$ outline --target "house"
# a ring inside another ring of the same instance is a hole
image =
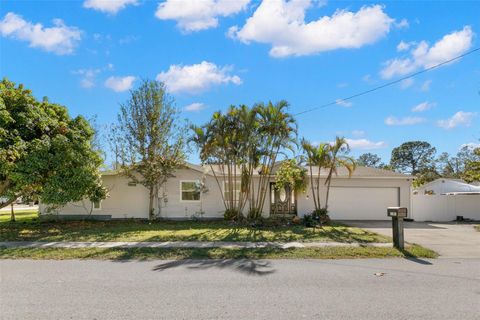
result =
[[[404,206],[410,210],[410,201],[412,177],[387,170],[363,167],[358,167],[350,178],[347,171],[343,168],[339,168],[331,183],[329,206],[330,215],[332,219],[356,220],[386,220],[386,208],[390,206]],[[184,168],[178,169],[175,173],[159,191],[155,206],[157,217],[167,219],[216,218],[222,218],[225,209],[223,204],[219,186],[214,175],[221,176],[220,170],[216,167],[211,168],[193,164],[186,164]],[[90,214],[102,218],[148,218],[148,192],[146,188],[133,182],[128,178],[114,171],[103,173],[102,177],[104,184],[109,191],[109,197],[99,203],[92,204],[87,200],[75,203],[70,203],[57,211],[58,215],[75,216],[82,216]],[[305,192],[285,190],[275,190],[274,185],[275,176],[273,171],[262,216],[267,217],[273,215],[297,215],[301,217],[315,209],[309,186]],[[325,195],[326,189],[324,183],[327,172],[322,170],[319,174],[323,177],[321,185],[321,195]],[[47,213],[46,206],[40,205],[40,213]],[[227,189],[224,183],[219,183],[223,193]],[[255,173],[253,179],[257,181],[259,173]]]
[[[471,185],[460,179],[452,179],[440,178],[423,185],[415,190],[414,189],[414,194],[419,194],[432,195],[436,194],[438,195],[450,193],[480,193],[480,186]]]
[[[413,191],[412,200],[412,207],[413,213],[412,218],[418,221],[448,221],[469,219],[472,220],[480,221],[480,187],[474,185],[468,184],[464,181],[459,179],[450,179],[440,178],[424,185]]]

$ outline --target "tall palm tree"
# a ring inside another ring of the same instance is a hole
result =
[[[327,187],[326,193],[325,204],[325,210],[328,210],[328,204],[330,188],[331,183],[333,174],[337,175],[337,169],[340,167],[344,167],[348,172],[350,178],[356,168],[356,164],[354,158],[347,156],[346,154],[350,149],[348,144],[345,138],[337,136],[334,142],[328,146],[328,155],[329,160],[326,167],[328,170],[328,174],[325,183]]]
[[[297,124],[292,114],[287,113],[288,103],[283,100],[274,104],[270,102],[267,104],[260,103],[255,105],[253,109],[256,114],[256,118],[258,125],[256,132],[257,139],[255,149],[255,154],[253,158],[257,165],[259,175],[258,184],[255,192],[255,187],[252,182],[252,188],[250,206],[250,218],[257,219],[263,210],[272,171],[278,156],[282,152],[288,150],[293,150],[293,146],[296,145],[297,137]]]
[[[330,162],[330,145],[327,143],[321,143],[317,146],[312,144],[308,141],[306,139],[302,139],[301,145],[306,155],[306,161],[309,168],[310,184],[315,208],[315,212],[321,209],[320,191],[320,176],[322,168],[327,168]],[[314,166],[317,168],[317,174],[315,175],[313,171]]]

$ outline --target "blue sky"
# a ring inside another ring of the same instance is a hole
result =
[[[96,116],[100,124],[113,122],[119,107],[142,77],[165,81],[184,117],[197,124],[206,122],[214,111],[226,109],[231,104],[251,104],[261,101],[286,99],[291,105],[290,112],[295,113],[352,95],[439,63],[480,46],[480,1],[444,1],[361,2],[357,1],[291,1],[205,0],[197,1],[88,0],[84,1],[3,1],[0,10],[0,76],[25,84],[38,97],[48,96],[50,100],[67,106],[72,115]],[[314,141],[332,141],[336,135],[343,135],[350,140],[353,155],[369,152],[378,153],[385,161],[389,160],[391,149],[408,140],[427,140],[440,151],[456,153],[463,144],[480,142],[480,51],[456,62],[374,93],[298,116],[300,135]]]

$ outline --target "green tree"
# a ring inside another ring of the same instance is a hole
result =
[[[386,164],[382,163],[381,159],[378,155],[371,153],[365,153],[361,155],[360,155],[356,161],[357,164],[361,166],[369,167],[374,168],[384,168]]]
[[[325,210],[328,210],[328,204],[330,188],[333,174],[337,175],[337,169],[341,167],[345,168],[348,172],[350,178],[356,167],[355,161],[352,157],[346,156],[349,151],[349,146],[345,138],[341,137],[336,137],[335,142],[329,145],[328,151],[329,153],[329,161],[326,167],[328,170],[328,174],[325,182],[327,187],[326,193],[325,204]]]
[[[322,208],[321,203],[320,191],[320,187],[321,173],[322,169],[326,169],[331,161],[329,152],[330,146],[328,143],[320,143],[318,146],[314,145],[305,139],[302,139],[301,144],[303,150],[305,154],[306,159],[305,159],[309,169],[309,173],[310,187],[314,204],[315,211],[319,213]],[[316,168],[316,175],[313,169]]]
[[[166,93],[164,84],[156,81],[144,80],[136,90],[131,91],[131,96],[121,107],[118,117],[118,122],[110,140],[114,140],[114,151],[120,163],[120,170],[133,181],[142,185],[149,190],[149,219],[155,219],[155,211],[154,204],[159,188],[165,184],[169,178],[173,176],[174,171],[184,164],[186,152],[186,135],[187,127],[179,120],[179,112],[174,106],[174,100]]]
[[[473,152],[475,156],[475,158],[468,160],[467,161],[465,165],[465,169],[463,173],[461,174],[461,178],[468,182],[480,181],[480,148],[476,148]]]
[[[299,165],[295,159],[288,159],[281,162],[280,166],[275,174],[275,188],[280,189],[288,187],[292,190],[305,192],[307,185],[307,171],[303,167]]]
[[[434,157],[437,150],[427,142],[421,141],[411,141],[401,144],[400,146],[393,149],[390,163],[391,167],[400,172],[416,175],[421,172],[425,172],[431,170],[434,166]]]
[[[226,218],[240,218],[247,202],[249,203],[249,209],[248,218],[255,219],[259,217],[263,209],[273,167],[279,153],[292,148],[296,139],[296,123],[292,115],[286,112],[288,104],[284,101],[274,104],[256,104],[252,109],[245,106],[231,106],[226,113],[216,112],[208,123],[202,126],[192,126],[193,134],[192,141],[200,151],[200,158],[203,164],[210,166],[220,189],[227,191],[222,196],[226,211]],[[255,184],[253,175],[259,176]]]
[[[92,147],[94,132],[88,122],[82,117],[70,118],[66,108],[60,105],[51,103],[45,97],[42,102],[36,100],[29,90],[4,78],[0,83],[0,198],[6,199],[0,206],[3,207],[11,203],[20,196],[28,198],[37,196],[42,202],[53,208],[58,208],[72,201],[78,201],[87,198],[94,202],[105,198],[107,194],[101,183],[99,168],[102,164],[101,156]]]

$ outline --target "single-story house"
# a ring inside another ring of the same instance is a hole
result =
[[[451,179],[439,178],[429,183],[425,184],[413,191],[412,200],[412,207],[413,213],[411,217],[418,221],[434,221],[438,222],[445,221],[451,221],[459,219],[467,219],[476,221],[480,221],[480,187],[469,184],[460,179]]]
[[[390,206],[400,206],[407,207],[410,212],[411,176],[386,170],[358,166],[350,178],[345,169],[339,168],[338,173],[333,179],[331,185],[329,205],[331,219],[356,220],[387,220],[386,208]],[[155,204],[157,217],[165,219],[222,218],[225,209],[220,192],[226,192],[225,185],[220,184],[221,191],[216,181],[210,166],[203,166],[192,164],[187,164],[184,168],[178,169],[175,173],[159,191]],[[75,203],[70,203],[55,212],[60,215],[81,216],[89,214],[105,218],[148,218],[148,190],[143,186],[135,183],[125,176],[115,171],[102,173],[103,182],[109,193],[109,197],[101,202],[92,204],[87,200]],[[266,217],[277,214],[284,215],[297,215],[301,217],[315,209],[309,185],[305,192],[285,190],[278,190],[274,188],[275,176],[272,172],[268,193],[262,215]],[[321,194],[324,198],[326,189],[324,183],[327,172],[322,170]],[[40,213],[48,213],[45,206],[40,204]],[[216,176],[221,175],[220,171],[214,167]],[[253,178],[259,179],[257,174]],[[249,208],[247,203],[245,211]]]
[[[460,179],[454,179],[440,178],[423,185],[415,190],[414,189],[414,194],[425,195],[437,195],[457,193],[480,193],[480,186],[469,184],[464,181]]]

